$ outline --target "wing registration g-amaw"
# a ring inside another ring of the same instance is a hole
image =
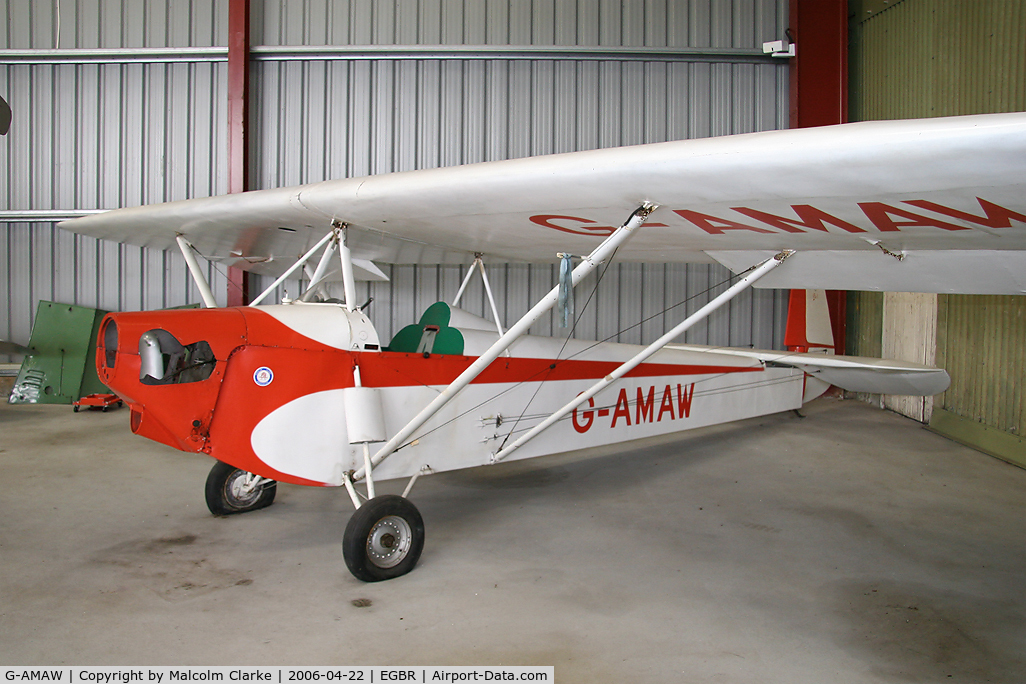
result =
[[[1026,113],[911,121],[877,122],[608,149],[341,180],[112,211],[60,224],[66,230],[140,246],[182,249],[208,309],[107,314],[100,328],[96,362],[101,379],[130,406],[132,431],[184,451],[207,453],[216,460],[205,485],[207,505],[217,515],[240,513],[270,505],[278,483],[345,487],[356,509],[343,536],[343,553],[350,572],[365,582],[397,577],[414,568],[424,543],[424,521],[407,496],[420,475],[633,440],[798,408],[833,383],[856,391],[921,394],[941,392],[950,382],[945,371],[920,364],[808,353],[715,349],[670,343],[750,286],[1003,294],[1026,293]],[[612,258],[634,262],[719,261],[742,277],[648,346],[527,335],[527,329],[596,268]],[[483,261],[551,261],[558,253],[584,255],[575,265],[564,255],[560,283],[506,328],[493,307],[493,322],[473,315],[453,303],[437,302],[389,340],[382,340],[356,301],[355,277],[384,277],[376,264],[474,263],[463,286],[478,272],[491,296]],[[217,309],[195,253],[283,279],[305,265],[311,283],[298,302]],[[334,269],[342,273],[345,303],[304,302]],[[375,479],[411,478],[402,496],[375,494]],[[806,319],[826,309],[806,304]]]
[[[70,231],[142,246],[170,248],[181,233],[203,254],[271,274],[270,263],[283,264],[308,250],[336,219],[351,226],[349,241],[354,259],[387,263],[460,263],[476,252],[493,261],[548,261],[558,252],[587,253],[636,207],[646,203],[659,206],[643,229],[617,252],[617,259],[638,262],[717,261],[738,272],[782,249],[796,249],[797,255],[759,286],[908,291],[1011,294],[1026,293],[1026,113],[902,121],[872,122],[625,147],[381,175],[118,210],[61,224]]]

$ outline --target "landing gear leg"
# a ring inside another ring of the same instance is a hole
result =
[[[407,499],[394,495],[383,495],[367,500],[355,511],[346,528],[343,541],[343,554],[347,567],[356,578],[366,582],[374,582],[398,577],[407,573],[415,567],[423,549],[425,535],[422,517],[416,507]]]
[[[209,474],[205,486],[205,497],[208,508],[213,515],[224,516],[252,511],[271,505],[275,497],[277,481],[269,480],[217,460]]]

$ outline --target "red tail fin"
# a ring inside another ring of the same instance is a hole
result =
[[[812,351],[828,351],[828,353],[843,353],[844,347],[843,292],[828,292],[821,290],[790,290],[787,326],[785,333],[784,343],[789,351],[805,352]]]

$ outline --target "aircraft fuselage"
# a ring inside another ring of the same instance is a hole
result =
[[[401,350],[383,349],[367,316],[334,304],[293,304],[272,306],[108,314],[101,329],[97,360],[101,379],[130,406],[133,432],[183,451],[198,452],[269,479],[306,485],[339,486],[347,474],[363,466],[363,441],[382,440],[397,432],[499,337],[487,322],[453,308],[453,328],[413,330],[413,345]],[[802,403],[804,373],[791,368],[773,368],[748,358],[666,348],[515,453],[518,459],[631,440],[796,408]],[[486,464],[505,442],[533,426],[642,349],[635,345],[528,336],[519,339],[401,448],[373,470],[377,480],[409,476],[428,466],[433,472]],[[356,384],[355,368],[374,407],[347,404],[345,394]],[[355,437],[363,431],[363,410],[371,424],[378,416],[384,435]],[[430,344],[436,335],[449,341],[441,353]]]

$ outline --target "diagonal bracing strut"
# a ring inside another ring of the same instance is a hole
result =
[[[275,290],[277,287],[305,264],[320,248],[325,246],[332,238],[337,236],[337,228],[333,222],[332,229],[313,246],[288,269],[249,304],[248,306],[256,306]],[[333,249],[330,245],[327,249]]]
[[[217,306],[216,301],[209,284],[196,258],[197,250],[183,235],[179,234],[176,238],[188,268],[199,291],[202,299],[206,308],[214,308]]]
[[[420,412],[386,443],[382,446],[370,461],[370,468],[376,467],[448,403],[516,340],[521,336],[543,315],[556,304],[559,289],[557,285],[545,296]],[[609,236],[588,256],[581,261],[572,273],[572,286],[576,284],[593,270],[610,258],[617,248],[635,234],[636,230],[642,226],[656,206],[646,203],[634,211],[626,222]],[[366,466],[353,473],[352,480],[362,479],[368,470]]]
[[[480,253],[476,253],[474,262],[468,270],[466,275],[453,301],[451,306],[457,307],[466,288],[470,281],[475,270],[479,271],[481,276],[483,285],[489,302],[498,333],[501,337],[504,333],[491,288],[483,262],[483,255]]]
[[[704,319],[713,311],[728,302],[786,260],[794,251],[784,250],[764,262],[743,278],[633,357],[618,367],[604,378],[582,393],[509,445],[493,455],[491,462],[497,463],[605,388],[632,370],[686,331],[696,323]]]

